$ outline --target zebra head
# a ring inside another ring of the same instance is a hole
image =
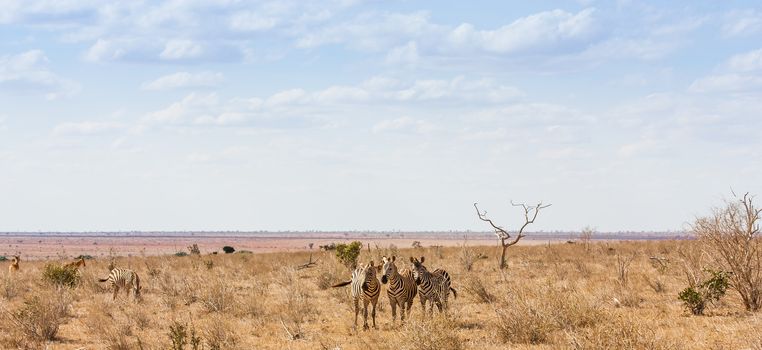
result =
[[[374,266],[374,262],[370,260],[370,263],[364,267],[362,271],[360,276],[364,279],[362,285],[364,290],[366,289],[368,284],[375,279],[377,279],[376,275],[377,269],[378,268]]]
[[[381,278],[382,283],[386,284],[389,279],[395,274],[396,274],[398,270],[395,264],[396,256],[394,256],[390,259],[383,255],[383,266],[382,270],[384,274]]]
[[[421,256],[420,260],[417,259],[413,257],[409,257],[412,264],[412,270],[416,285],[421,283],[421,276],[426,273],[427,273],[427,269],[426,268],[423,264],[425,260],[425,257]]]

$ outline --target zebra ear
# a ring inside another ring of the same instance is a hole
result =
[[[371,260],[368,266],[373,267],[374,266],[374,262],[372,261]]]
[[[393,255],[391,260],[392,262],[396,261],[396,256]]]
[[[411,256],[410,258],[410,262],[413,263],[415,262],[415,258]]]
[[[385,264],[388,260],[389,259],[385,256],[384,257],[383,255],[382,260]]]
[[[420,261],[422,263],[424,263],[425,259],[425,257],[423,256],[421,256]]]

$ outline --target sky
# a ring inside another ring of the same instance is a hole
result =
[[[523,213],[509,202],[553,203],[539,215],[531,230],[578,230],[588,225],[601,231],[680,230],[736,191],[762,195],[762,5],[757,1],[352,1],[100,1],[0,0],[0,231],[255,230],[489,230],[474,212],[474,201],[500,224],[511,230],[523,223]]]

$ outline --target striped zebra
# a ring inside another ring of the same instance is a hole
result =
[[[429,301],[430,307],[430,316],[433,312],[434,304],[436,304],[440,312],[447,309],[449,292],[451,291],[456,299],[457,297],[457,291],[451,287],[451,279],[449,275],[445,270],[437,269],[430,273],[423,264],[426,259],[422,256],[419,260],[411,256],[410,260],[412,264],[413,276],[417,285],[424,314],[426,309],[426,301]]]
[[[99,279],[99,282],[110,282],[110,283],[114,290],[113,296],[113,300],[116,299],[119,289],[123,288],[128,292],[125,292],[129,295],[129,288],[132,289],[135,300],[139,300],[141,291],[140,280],[138,274],[132,270],[120,268],[113,268],[107,278],[103,279]]]
[[[406,315],[406,309],[408,318],[410,314],[415,297],[417,293],[417,289],[414,277],[412,271],[405,269],[399,271],[395,263],[396,256],[392,256],[390,259],[385,256],[382,258],[384,263],[382,270],[384,274],[381,278],[381,282],[385,284],[388,282],[387,294],[390,301],[392,311],[393,323],[396,321],[396,309],[399,304],[401,310],[400,319],[404,322]]]
[[[331,287],[341,287],[351,284],[352,291],[351,292],[354,303],[355,313],[354,325],[353,329],[356,329],[359,310],[359,301],[362,300],[363,304],[363,313],[364,319],[363,330],[369,329],[368,322],[368,305],[372,303],[372,312],[373,328],[376,329],[376,307],[380,293],[381,287],[376,275],[378,267],[374,266],[374,262],[372,261],[367,265],[358,267],[353,272],[351,280],[339,283]]]
[[[20,256],[13,256],[11,260],[11,265],[9,265],[9,274],[13,274],[17,272],[19,269],[19,262],[21,261]]]

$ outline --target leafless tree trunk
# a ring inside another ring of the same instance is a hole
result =
[[[753,202],[754,197],[747,193],[740,198],[734,194],[735,200],[726,202],[725,207],[715,208],[710,216],[697,219],[693,225],[692,229],[695,234],[705,246],[718,268],[731,273],[730,277],[731,287],[739,293],[747,310],[756,311],[762,307],[762,240],[759,236],[760,231],[759,222],[762,209],[757,209]]]
[[[486,216],[487,212],[486,211],[482,212],[478,209],[477,203],[473,203],[480,220],[487,222],[491,225],[494,230],[499,242],[501,251],[499,263],[500,270],[506,268],[506,261],[505,257],[507,248],[516,244],[524,237],[525,237],[524,230],[528,225],[534,223],[541,209],[542,210],[552,205],[550,204],[545,205],[541,202],[534,206],[529,206],[523,203],[518,204],[511,202],[511,205],[515,207],[521,207],[524,211],[524,223],[517,232],[516,237],[511,240],[511,235],[506,230],[501,227],[496,225],[493,221]]]

